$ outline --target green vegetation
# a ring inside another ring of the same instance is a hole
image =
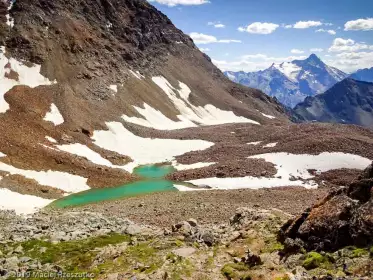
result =
[[[329,258],[320,254],[316,252],[311,252],[306,255],[306,258],[303,263],[302,266],[308,270],[320,267],[324,268],[328,268],[330,266],[330,262]]]
[[[229,264],[225,264],[221,270],[222,274],[229,279],[233,279],[250,280],[251,278],[250,274],[248,273],[249,269],[245,264],[241,263],[227,263]]]
[[[369,253],[366,249],[358,248],[357,248],[353,250],[352,253],[352,258],[356,258],[366,255],[370,254]]]
[[[78,240],[58,243],[54,244],[49,241],[36,240],[32,240],[16,244],[15,247],[21,245],[30,257],[39,259],[42,264],[49,263],[56,263],[67,262],[71,268],[77,267],[86,268],[98,252],[92,252],[92,249],[104,247],[110,244],[117,244],[130,241],[130,237],[126,235],[112,234],[110,235],[94,237],[83,240]]]
[[[285,276],[279,276],[273,279],[276,280],[290,280],[290,277],[287,275],[283,275]]]
[[[193,272],[195,271],[195,267],[192,262],[188,259],[183,258],[176,255],[172,253],[168,253],[166,257],[166,259],[170,261],[172,263],[170,273],[170,279],[177,280],[181,280],[185,278],[183,277],[191,277]]]

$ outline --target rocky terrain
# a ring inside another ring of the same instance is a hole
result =
[[[367,82],[359,81],[348,78],[337,84],[327,91],[314,97],[309,97],[303,102],[297,105],[294,109],[295,114],[302,120],[311,121],[329,122],[351,124],[355,124],[371,128],[373,127],[373,84]]]
[[[373,167],[372,163],[362,174],[359,178],[346,187],[342,187],[336,188],[332,191],[321,201],[312,208],[305,211],[301,216],[285,225],[282,229],[281,238],[288,246],[289,250],[294,249],[298,245],[308,250],[325,251],[333,251],[351,245],[362,247],[372,245],[372,237],[373,215],[372,207]]]
[[[304,243],[290,255],[287,239],[292,244],[298,244],[296,232],[288,238],[277,240],[280,229],[286,231],[285,223],[296,231],[298,222],[290,222],[336,187],[349,185],[373,159],[373,130],[351,125],[308,123],[304,124],[291,123],[289,113],[277,100],[261,92],[232,82],[195,45],[191,38],[175,27],[168,18],[144,0],[53,0],[0,0],[0,279],[45,278],[41,273],[70,273],[65,278],[102,279],[255,279],[273,280],[330,279],[330,274],[345,279],[371,279],[371,244],[356,242],[368,236],[361,232],[340,246],[320,248]],[[133,173],[135,167],[167,164],[174,172],[163,179],[171,184],[173,190],[86,205],[82,202],[80,207],[61,209],[53,207],[54,200],[74,194],[80,196],[97,191],[117,190],[118,186],[146,179]],[[353,205],[354,228],[365,219],[364,212],[369,200],[364,181],[357,183],[362,192],[340,190],[332,192],[324,201],[328,203],[333,196]],[[311,57],[308,66],[312,68],[315,58]]]
[[[16,216],[10,212],[1,212],[0,221],[3,230],[0,236],[0,279],[29,277],[39,279],[46,275],[50,277],[61,277],[85,279],[241,279],[358,279],[371,279],[372,275],[371,267],[373,252],[363,248],[347,247],[331,253],[319,252],[299,252],[283,257],[284,246],[277,241],[277,234],[280,228],[291,216],[277,209],[265,210],[257,208],[238,208],[229,219],[214,224],[202,223],[195,219],[189,218],[163,228],[136,224],[126,219],[107,214],[76,210],[59,213],[52,211],[44,211],[27,218]]]

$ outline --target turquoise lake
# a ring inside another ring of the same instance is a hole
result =
[[[135,168],[133,173],[145,179],[127,184],[112,188],[94,189],[70,195],[61,199],[54,201],[52,205],[59,208],[88,204],[134,196],[158,192],[173,191],[177,191],[172,181],[165,180],[164,177],[175,170],[172,166],[164,165],[147,165]]]

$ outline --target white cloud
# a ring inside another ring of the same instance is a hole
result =
[[[199,47],[200,51],[204,52],[208,52],[211,50],[208,48],[200,48]]]
[[[289,24],[291,25],[283,25],[284,28],[287,29],[293,28],[293,25]]]
[[[291,53],[296,54],[302,54],[305,52],[302,50],[297,49],[293,49],[292,48]]]
[[[241,32],[247,32],[253,34],[263,34],[265,35],[273,33],[279,26],[278,24],[263,22],[265,23],[259,22],[255,22],[245,27],[240,27],[237,29]]]
[[[328,61],[329,64],[342,70],[346,72],[353,72],[359,69],[365,68],[369,68],[373,66],[373,52],[343,52],[338,54],[334,57],[329,60]]]
[[[217,39],[215,36],[203,34],[202,33],[192,32],[190,35],[190,36],[196,44],[202,44],[221,43],[241,43],[241,41],[240,40],[228,39]]]
[[[227,27],[223,24],[219,22],[208,22],[208,25],[213,26],[216,28],[224,28]]]
[[[335,38],[332,45],[329,49],[329,52],[355,52],[361,50],[373,50],[373,45],[369,45],[362,43],[358,43],[351,39]]]
[[[366,31],[373,30],[373,18],[368,18],[366,19],[359,19],[351,21],[346,22],[344,30],[349,31]]]
[[[323,49],[321,48],[311,48],[310,51],[313,52],[323,52]]]
[[[234,61],[218,60],[212,59],[213,63],[223,71],[244,71],[248,72],[257,71],[265,69],[269,67],[274,63],[278,63],[291,61],[297,59],[305,59],[307,56],[300,56],[278,57],[274,57],[268,56],[264,54],[248,54],[250,55],[245,55],[241,57]]]
[[[200,5],[208,3],[210,3],[210,1],[208,0],[147,0],[150,2],[156,2],[160,4],[170,6],[168,7],[173,7],[179,5]]]
[[[327,33],[331,35],[336,35],[336,31],[333,30],[319,29],[315,31],[318,32],[323,32]]]
[[[293,28],[298,29],[305,29],[313,27],[321,26],[323,23],[319,21],[299,21],[293,25]]]

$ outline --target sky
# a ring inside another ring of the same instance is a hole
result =
[[[305,58],[314,53],[320,57],[324,62],[346,72],[353,72],[361,68],[373,67],[373,0],[368,0],[147,0],[171,19],[175,25],[185,33],[191,36],[198,47],[212,58],[213,62],[222,70],[241,71],[256,71],[268,68],[271,64]]]

